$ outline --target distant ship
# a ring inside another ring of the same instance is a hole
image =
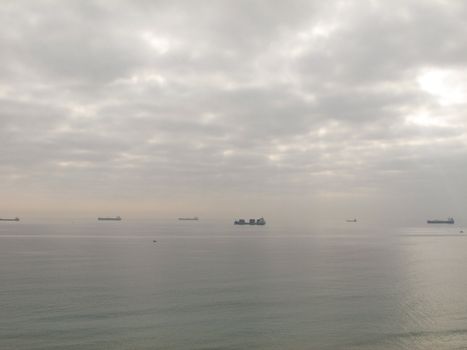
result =
[[[256,219],[250,219],[247,221],[244,219],[235,220],[234,223],[236,225],[265,225],[266,223],[264,218],[262,216],[261,218],[254,220]]]
[[[115,216],[117,217],[98,217],[97,220],[102,221],[120,221],[123,219],[119,216]]]
[[[183,221],[187,220],[196,221],[200,219],[197,217],[181,217],[177,219],[180,220],[185,220]]]
[[[13,218],[0,218],[0,221],[15,221],[17,222],[21,220],[17,217]]]
[[[431,220],[427,220],[427,223],[430,224],[454,224],[455,221],[454,220],[452,217],[447,218],[449,219],[443,220],[437,220],[439,219]]]
[[[346,222],[357,222],[357,219],[355,218],[353,219],[347,219]]]

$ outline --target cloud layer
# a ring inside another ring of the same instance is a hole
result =
[[[174,210],[206,207],[207,212],[222,205],[226,211],[247,201],[251,207],[290,201],[319,208],[320,203],[345,215],[354,209],[364,212],[379,202],[382,211],[394,209],[404,211],[417,205],[424,214],[459,214],[466,204],[467,136],[465,106],[467,100],[466,31],[467,4],[448,1],[255,1],[5,1],[0,11],[0,147],[0,189],[11,202],[2,204],[2,210],[29,208],[25,201],[43,201],[49,209],[71,200],[70,210],[95,202],[110,210],[112,205],[161,208],[164,201]]]

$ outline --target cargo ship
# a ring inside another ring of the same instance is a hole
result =
[[[0,221],[13,221],[17,222],[21,220],[17,217],[13,218],[0,218]]]
[[[447,218],[449,219],[443,220],[436,219],[432,220],[427,220],[427,223],[430,224],[454,224],[455,222],[453,218],[451,217]]]
[[[115,216],[117,217],[98,217],[97,220],[102,221],[120,221],[123,219],[119,216]]]
[[[244,219],[235,220],[234,223],[236,225],[265,225],[266,223],[264,218],[262,217],[258,219],[250,219],[247,221]]]
[[[179,218],[178,219],[178,220],[187,221],[196,221],[200,219],[197,217],[181,217]]]

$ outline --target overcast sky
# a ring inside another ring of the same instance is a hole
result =
[[[251,1],[2,1],[0,7],[0,192],[0,216],[59,212],[168,217],[183,215],[224,216],[299,216],[340,218],[351,217],[399,217],[422,222],[429,217],[457,216],[467,222],[467,3],[462,1]]]

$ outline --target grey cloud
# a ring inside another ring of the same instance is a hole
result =
[[[0,37],[0,146],[8,151],[1,155],[0,177],[4,177],[3,188],[32,188],[52,195],[60,193],[110,199],[118,189],[122,197],[154,198],[162,194],[182,197],[187,192],[213,199],[224,193],[235,198],[243,190],[264,199],[268,196],[342,194],[405,194],[410,185],[420,193],[438,180],[440,166],[458,183],[467,151],[464,109],[466,100],[447,106],[440,104],[437,97],[422,89],[417,79],[425,69],[444,69],[456,72],[465,69],[465,15],[467,7],[462,4],[433,1],[399,1],[394,3],[330,1],[192,1],[54,1],[20,2],[7,1],[0,11],[1,26]]]

